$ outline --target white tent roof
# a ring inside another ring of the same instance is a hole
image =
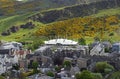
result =
[[[116,43],[112,44],[114,45],[119,45],[120,47],[120,42]]]
[[[69,45],[75,45],[79,42],[71,41],[73,40],[63,39],[51,39],[53,40],[45,41],[45,44],[55,45],[56,44]]]

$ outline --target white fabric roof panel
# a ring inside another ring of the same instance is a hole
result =
[[[55,45],[56,44],[69,45],[75,45],[79,42],[71,41],[73,40],[63,39],[52,39],[54,40],[45,41],[45,44]]]

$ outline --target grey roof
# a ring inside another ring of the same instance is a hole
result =
[[[8,49],[0,49],[0,54],[9,54],[10,50]]]

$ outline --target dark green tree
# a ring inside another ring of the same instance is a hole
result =
[[[56,66],[55,69],[58,73],[59,72],[61,71],[61,67],[60,66]]]
[[[41,40],[36,40],[32,42],[34,43],[32,45],[33,49],[36,49],[41,45],[45,43]]]
[[[94,78],[92,79],[103,79],[103,77],[101,73],[92,73],[92,74]]]
[[[80,73],[78,73],[75,75],[76,79],[94,79],[94,77],[90,71],[85,70]]]
[[[76,73],[75,76],[76,79],[80,79],[80,73]]]
[[[64,61],[63,64],[64,67],[71,67],[71,62],[69,61]]]
[[[108,74],[108,73],[113,71],[114,69],[114,67],[106,62],[98,62],[97,64],[96,62],[95,71],[99,73]]]
[[[116,72],[115,72],[108,77],[107,79],[120,79],[120,71]]]
[[[12,67],[14,68],[12,69],[19,70],[20,66],[18,64],[14,64]]]
[[[50,71],[48,71],[46,75],[52,77],[54,77],[54,73]]]
[[[38,69],[37,71],[38,66],[38,62],[36,61],[35,61],[32,63],[33,73],[38,73]]]

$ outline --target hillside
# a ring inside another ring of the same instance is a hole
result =
[[[37,10],[35,9],[36,7],[37,6],[39,7],[39,2],[44,1],[46,1],[43,5],[45,6],[44,4],[48,4],[53,5],[51,4],[58,3],[59,5],[59,1],[63,1],[63,2],[67,3],[68,0],[66,0],[66,2],[64,0],[58,0],[58,2],[55,1],[57,0],[51,0],[55,2],[53,3],[48,2],[48,0],[36,0],[38,3],[32,0],[31,1],[25,2],[15,3],[19,5],[14,5],[16,9],[18,9],[18,14],[15,14],[11,16],[7,15],[8,16],[0,16],[0,32],[1,34],[0,39],[5,40],[18,40],[16,41],[25,40],[33,40],[35,36],[34,34],[38,29],[48,25],[48,26],[57,22],[59,26],[59,21],[61,21],[75,19],[79,17],[87,17],[85,16],[94,17],[101,17],[114,15],[120,18],[120,2],[119,0],[115,0],[107,1],[96,0],[96,2],[94,2],[94,0],[86,0],[88,3],[84,2],[83,3],[81,2],[85,0],[75,0],[80,2],[79,5],[77,3],[73,3],[78,5],[69,4],[74,6],[56,8],[54,10],[54,8],[47,10],[38,11],[36,11],[41,9],[37,8]],[[113,31],[115,35],[118,39],[117,40],[120,40],[118,36],[119,35],[118,31],[117,33]],[[87,37],[88,40],[93,40],[93,38],[91,38]],[[33,7],[31,7],[31,4],[35,6]],[[35,12],[30,12],[33,10],[35,10]],[[105,34],[107,38],[108,35],[109,34]],[[71,4],[73,0],[71,0]],[[26,4],[30,4],[29,6]],[[119,22],[118,25],[120,24]],[[87,1],[91,1],[89,2]],[[36,5],[34,4],[38,4]],[[41,4],[40,6],[42,6]],[[17,12],[17,10],[15,11]],[[66,22],[68,21],[64,21]],[[113,39],[115,40],[117,39]]]
[[[43,27],[49,24],[43,24],[40,22],[38,22],[30,20],[34,25],[35,23],[35,28],[31,29],[21,29],[19,30],[15,33],[11,33],[10,35],[6,36],[0,36],[0,39],[4,40],[13,41],[13,40],[20,41],[30,41],[34,39],[34,35],[33,35],[39,28],[43,26]],[[3,32],[3,29],[4,31],[9,29],[10,27],[15,26],[19,26],[20,28],[20,25],[24,24],[28,22],[30,22],[25,18],[27,18],[32,15],[34,15],[37,13],[33,14],[35,13],[28,13],[30,14],[26,14],[20,15],[12,16],[5,18],[7,17],[2,17],[4,18],[0,19],[0,22],[3,21],[5,22],[1,23],[0,24],[0,29],[2,29],[0,32]],[[105,15],[110,15],[108,16],[115,15],[116,15],[120,13],[120,11],[119,13],[120,8],[116,8],[112,9],[107,9],[101,10],[96,14],[89,16],[92,17],[103,17]],[[119,35],[120,33],[118,32],[114,32],[114,36],[111,37],[114,38],[113,40],[117,40],[116,41],[120,40]],[[93,38],[88,37],[84,37],[87,39],[87,40],[89,44],[92,40],[93,42]],[[109,38],[111,38],[107,36],[109,35],[107,34],[105,34],[106,39],[107,37]],[[13,22],[14,20],[14,24]],[[7,28],[4,28],[5,27]],[[119,39],[116,39],[117,38]]]
[[[29,19],[33,19],[32,20],[41,22],[46,23],[51,23],[51,22],[63,20],[76,17],[82,17],[87,16],[98,13],[100,9],[101,10],[113,8],[120,7],[120,0],[111,0],[109,1],[105,1],[95,2],[87,4],[84,4],[72,6],[58,9],[51,10],[45,11],[42,12],[37,14],[30,17],[29,18]]]

